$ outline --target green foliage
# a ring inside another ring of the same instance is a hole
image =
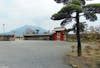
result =
[[[87,20],[92,21],[96,21],[97,19],[97,17],[95,13],[85,13],[84,16],[85,16]]]
[[[72,3],[72,4],[81,5],[80,0],[73,0]]]
[[[83,13],[100,13],[100,4],[89,4],[83,7],[83,8],[85,12]]]
[[[82,5],[85,5],[86,1],[85,3],[85,0],[80,0]]]
[[[53,0],[57,3],[63,3],[64,5],[69,4],[73,2],[75,2],[77,5],[79,2],[83,5],[85,5],[85,0],[75,0],[77,1],[73,0]]]
[[[61,22],[61,26],[67,25],[66,24],[67,22],[71,22],[72,20],[71,14],[75,12],[80,12],[81,13],[83,11],[81,7],[79,5],[71,4],[67,6],[65,6],[57,13],[53,15],[52,15],[51,19],[54,20],[60,20],[65,19]]]
[[[67,17],[71,17],[67,14],[65,13],[58,13],[54,14],[51,18],[53,20],[59,20],[63,19]]]
[[[67,25],[65,23],[73,21],[71,20],[73,17],[71,17],[72,13],[78,12],[79,13],[84,13],[84,16],[87,20],[92,21],[96,21],[97,19],[96,13],[100,13],[100,4],[91,4],[85,5],[85,0],[71,0],[73,1],[67,0],[62,0],[64,1],[60,0],[54,0],[57,2],[61,3],[65,3],[66,5],[57,13],[53,15],[51,19],[56,20],[62,20],[63,19],[63,21],[61,23],[61,25]],[[84,6],[83,7],[83,5],[84,5]],[[79,17],[80,17],[80,16],[79,15]],[[76,17],[74,17],[74,18],[75,18]]]
[[[93,7],[98,8],[96,7],[100,8],[100,4],[99,3],[97,4],[89,4],[83,7]]]
[[[67,3],[59,12],[53,15],[51,19],[56,20],[64,20],[61,22],[61,26],[63,26],[67,24],[72,21],[73,18],[77,18],[75,17],[77,16],[73,17],[71,15],[76,12],[80,13],[84,13],[84,18],[85,16],[86,20],[92,21],[96,21],[97,19],[96,13],[100,13],[100,4],[91,4],[85,5],[85,0],[71,0],[73,1],[67,0],[62,0],[64,1],[60,0],[54,0],[57,2],[58,1],[60,3]],[[69,3],[69,1],[70,1],[70,2]],[[80,15],[79,16],[80,18]],[[74,26],[73,27],[74,29]]]
[[[80,32],[84,32],[87,25],[85,22],[83,22],[79,23],[80,27],[79,25],[80,31]],[[73,31],[75,34],[77,30],[77,25],[75,24],[74,23],[73,27],[68,29],[68,32]]]
[[[62,26],[66,26],[65,25],[70,23],[72,20],[72,18],[67,18],[63,20],[60,25]]]
[[[67,30],[68,32],[73,31],[73,28],[70,28]]]
[[[73,4],[71,4],[69,5],[64,7],[57,13],[68,13],[72,14],[74,12],[82,12],[82,10],[81,6]]]
[[[84,32],[85,31],[85,27],[88,25],[85,23],[79,23],[80,32]],[[74,33],[76,33],[77,29],[77,25],[75,24],[74,23],[72,30],[73,28]]]

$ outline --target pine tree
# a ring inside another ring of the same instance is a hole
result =
[[[96,13],[97,14],[99,14],[100,12],[100,4],[99,3],[97,4],[90,4],[86,5],[85,2],[85,0],[55,0],[55,2],[59,3],[63,3],[64,5],[64,6],[60,11],[53,15],[52,15],[51,19],[54,20],[62,20],[61,25],[62,26],[64,26],[72,21],[72,19],[75,19],[76,23],[76,29],[77,43],[77,50],[78,56],[81,56],[82,55],[81,48],[80,33],[80,17],[83,16],[87,19],[86,20],[92,21],[96,21],[97,19]],[[73,13],[76,14],[74,17],[72,15]]]

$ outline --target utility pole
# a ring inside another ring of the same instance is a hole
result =
[[[3,24],[3,34],[5,34],[5,24]]]

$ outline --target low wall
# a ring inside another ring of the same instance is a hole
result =
[[[0,35],[0,41],[14,41],[15,40],[15,36],[13,35]]]
[[[24,40],[51,40],[52,39],[51,35],[24,35]]]

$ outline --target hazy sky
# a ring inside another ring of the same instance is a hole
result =
[[[34,25],[42,27],[49,30],[50,28],[50,30],[54,28],[55,27],[60,26],[60,21],[53,21],[50,19],[51,15],[58,11],[63,6],[62,4],[58,4],[53,1],[55,0],[0,0],[0,34],[3,30],[3,25],[1,24],[5,24],[5,31],[9,31],[16,28],[20,27],[24,25],[31,25],[35,26]],[[95,2],[100,3],[100,0],[95,0],[90,3],[93,3]],[[96,21],[94,24],[98,25],[99,23],[100,25],[99,21]],[[88,23],[90,24],[88,25],[93,25],[93,23]],[[99,18],[97,19],[100,19],[100,17],[98,14]],[[89,3],[91,2],[86,2]],[[71,26],[70,24],[69,26]]]

